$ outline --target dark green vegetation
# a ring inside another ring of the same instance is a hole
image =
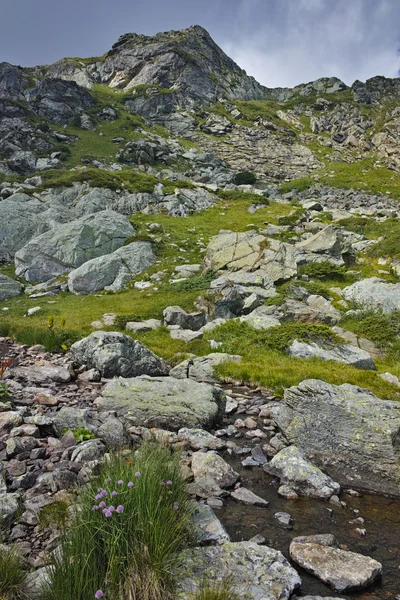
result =
[[[114,457],[104,465],[100,476],[81,492],[74,520],[62,542],[61,552],[54,556],[49,584],[43,596],[43,600],[87,600],[94,597],[98,590],[103,591],[105,596],[119,600],[129,597],[145,600],[167,600],[173,597],[177,564],[176,554],[188,544],[190,537],[190,508],[185,484],[179,469],[179,458],[166,446],[149,444],[141,447],[135,454],[127,453]],[[107,511],[112,505],[115,510]]]
[[[359,336],[364,337],[372,341],[379,348],[387,354],[391,360],[395,362],[400,360],[400,311],[394,311],[388,315],[378,311],[367,310],[359,312],[343,319],[342,324],[349,330],[354,332]]]
[[[245,185],[243,184],[251,185],[255,183],[257,179],[254,173],[248,171],[244,171],[236,174],[233,181],[236,185]]]
[[[346,271],[345,267],[335,265],[327,261],[321,261],[323,262],[310,263],[300,266],[298,270],[298,275],[306,275],[312,279],[315,279],[319,281],[336,280],[342,281],[345,279],[345,275]]]

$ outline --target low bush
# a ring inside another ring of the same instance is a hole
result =
[[[201,587],[200,591],[194,595],[193,600],[239,600],[239,597],[233,592],[231,583],[229,580],[214,584],[209,582],[205,582]]]
[[[43,594],[44,600],[85,600],[103,597],[118,600],[125,598],[139,598],[143,600],[167,600],[173,597],[178,552],[188,543],[190,532],[191,509],[186,490],[186,485],[180,472],[178,455],[172,453],[168,447],[154,444],[143,445],[135,454],[114,456],[104,466],[100,476],[82,491],[75,515],[75,520],[63,539],[60,552],[53,557],[49,583]]]
[[[367,310],[355,314],[343,319],[342,322],[348,329],[370,340],[379,348],[387,353],[392,360],[400,360],[400,311],[394,311],[388,314],[377,311]]]
[[[217,276],[210,270],[205,273],[200,275],[196,275],[184,281],[178,282],[172,285],[172,289],[177,292],[187,292],[207,290],[210,288],[211,281]]]
[[[58,331],[29,327],[25,328],[21,327],[16,327],[10,329],[10,335],[18,342],[30,346],[37,345],[41,345],[45,348],[46,352],[57,352],[66,351],[75,342],[79,340],[81,336],[77,332],[65,330],[56,330]]]
[[[235,175],[233,181],[235,185],[252,185],[256,183],[257,179],[254,173],[253,173],[249,171],[242,171],[244,172],[240,172]]]
[[[299,276],[306,275],[312,279],[315,279],[323,281],[332,280],[341,281],[339,280],[344,280],[346,273],[346,269],[342,266],[338,266],[327,261],[323,261],[321,262],[310,263],[303,265],[299,266],[298,271]]]

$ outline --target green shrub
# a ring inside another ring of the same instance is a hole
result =
[[[210,288],[211,281],[216,278],[214,272],[210,270],[205,273],[200,275],[195,275],[184,281],[178,282],[172,285],[172,289],[176,292],[189,292],[207,290]]]
[[[63,429],[62,430],[62,435],[66,434],[67,432],[72,431],[74,438],[78,443],[81,442],[93,439],[96,439],[96,437],[90,430],[86,429],[75,429],[71,430],[70,428],[65,428]]]
[[[184,480],[180,472],[179,457],[166,446],[149,444],[140,447],[134,455],[113,457],[104,466],[100,476],[82,491],[74,522],[63,539],[60,553],[54,556],[50,577],[50,582],[42,597],[47,600],[87,600],[95,597],[96,591],[103,590],[105,598],[139,598],[143,600],[166,600],[172,598],[175,583],[174,574],[177,564],[177,554],[187,543],[190,529],[191,511]],[[103,508],[103,501],[106,507],[116,506],[113,511]]]
[[[290,215],[278,217],[278,224],[281,226],[292,226],[296,225],[298,221],[302,218],[303,214],[303,210],[301,209],[297,209]]]
[[[59,529],[63,529],[66,525],[68,520],[69,514],[69,503],[59,500],[46,505],[41,508],[38,521],[39,527],[43,529],[48,528],[56,527]]]
[[[23,597],[23,583],[25,576],[23,559],[14,547],[6,548],[0,546],[0,600],[17,600]]]
[[[298,275],[306,275],[311,278],[323,281],[332,280],[344,280],[346,273],[346,269],[342,266],[338,266],[327,261],[320,262],[310,263],[302,265],[298,268]]]
[[[65,330],[60,330],[56,331],[47,329],[38,329],[30,327],[26,328],[15,327],[10,332],[12,337],[18,342],[30,346],[37,345],[41,345],[45,348],[46,352],[59,352],[67,350],[75,342],[79,340],[81,336],[77,332]]]
[[[378,311],[367,310],[345,318],[341,321],[345,326],[360,336],[365,337],[370,340],[379,348],[387,353],[394,360],[400,360],[400,311],[394,311],[388,315]]]
[[[239,600],[239,598],[232,590],[232,584],[229,580],[218,583],[212,583],[205,581],[202,585],[199,591],[193,596],[193,600]]]
[[[235,185],[252,185],[256,183],[257,179],[254,173],[253,173],[249,171],[242,171],[244,172],[240,172],[235,175],[233,181]]]

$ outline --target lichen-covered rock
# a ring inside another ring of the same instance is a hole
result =
[[[220,545],[230,541],[230,537],[226,530],[213,511],[210,506],[203,504],[197,503],[192,516],[193,518],[193,534],[198,544],[202,546],[209,546]]]
[[[206,314],[202,312],[197,312],[187,313],[185,310],[178,306],[167,306],[163,312],[163,320],[165,325],[179,325],[183,329],[194,331],[200,330],[205,324],[207,320]]]
[[[310,538],[304,537],[294,539],[290,546],[290,556],[292,560],[330,586],[336,591],[342,593],[347,593],[365,588],[374,582],[382,573],[382,564],[375,560],[363,555],[339,549],[336,543],[328,544],[324,541],[317,538],[325,536],[311,536]]]
[[[190,600],[196,592],[200,592],[205,580],[208,584],[218,586],[228,580],[231,584],[232,592],[239,598],[250,600],[288,600],[295,589],[301,585],[301,580],[299,576],[280,552],[273,549],[250,542],[237,542],[206,548],[194,548],[183,551],[180,556],[182,560],[182,567],[178,584],[178,600]]]
[[[113,211],[104,211],[91,215],[85,216],[52,229],[30,240],[24,247],[17,251],[15,256],[16,274],[30,281],[42,282],[69,271],[92,259],[114,251],[123,245],[126,240],[134,235],[135,231],[127,217],[121,215]]]
[[[332,495],[340,493],[340,485],[332,480],[329,476],[325,475],[320,469],[304,458],[302,452],[295,446],[290,446],[282,450],[273,457],[271,461],[263,466],[264,471],[279,478],[281,485],[285,486],[285,492],[289,487],[296,495],[324,499],[329,499]]]
[[[303,451],[305,457],[310,459],[340,484],[400,497],[400,467],[398,449],[398,441],[400,437],[400,403],[379,399],[368,390],[349,384],[337,386],[318,380],[305,380],[297,386],[285,390],[284,402],[270,405],[271,416],[289,441]]]
[[[238,473],[234,471],[232,467],[217,454],[213,452],[199,452],[194,453],[192,456],[192,469],[195,479],[196,480],[205,477],[211,477],[217,485],[223,488],[228,488],[233,486],[239,478]]]
[[[118,249],[114,252],[100,257],[95,258],[84,263],[79,267],[70,272],[68,276],[68,287],[70,292],[77,294],[87,294],[105,289],[113,291],[121,290],[125,287],[125,283],[152,265],[156,259],[150,242],[134,242]]]
[[[103,397],[96,402],[100,411],[116,411],[118,417],[131,425],[141,425],[147,427],[160,427],[175,431],[185,427],[189,428],[206,427],[212,426],[223,414],[225,403],[225,398],[223,392],[208,384],[195,382],[189,379],[180,380],[167,377],[138,377],[129,379],[117,378],[106,384],[102,392]]]
[[[166,375],[170,369],[165,361],[146,348],[139,342],[124,334],[117,332],[96,331],[71,346],[71,351],[74,361],[79,365],[85,365],[87,369],[96,368],[103,377],[110,378],[119,376],[126,377],[136,377],[142,375],[149,375],[153,376]]]
[[[319,345],[315,342],[306,342],[294,340],[288,348],[288,354],[293,357],[306,359],[317,358],[324,360],[342,363],[361,369],[368,370],[376,370],[375,364],[368,352],[350,344],[343,344],[337,345],[331,344]]]
[[[188,359],[180,363],[170,371],[169,376],[181,379],[189,377],[193,379],[209,381],[215,381],[217,380],[214,373],[214,369],[216,366],[228,361],[240,362],[242,357],[238,355],[232,355],[225,353],[212,353],[202,357],[197,357],[188,361]]]
[[[400,310],[400,283],[393,284],[388,283],[384,280],[373,277],[355,283],[343,289],[343,296],[346,300],[351,301],[362,307],[377,310],[381,310],[385,313],[389,313],[395,310]]]
[[[21,294],[23,289],[22,285],[18,282],[0,273],[0,301],[1,301],[17,296]]]

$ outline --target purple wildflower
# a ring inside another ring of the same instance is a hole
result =
[[[103,496],[101,494],[97,494],[95,497],[96,500],[98,500]]]
[[[101,495],[101,497],[105,497],[107,496],[107,492],[106,490],[102,490]]]
[[[117,493],[116,491],[112,491],[111,494],[112,497],[114,497],[118,494]]]
[[[108,508],[106,507],[102,509],[103,514],[106,514],[104,513],[108,512]]]
[[[111,513],[115,511],[115,507],[111,505],[108,509]]]
[[[140,472],[136,472],[135,475],[135,477],[139,478],[140,476],[141,478],[141,473]]]
[[[94,505],[93,507],[92,505],[92,510],[95,511],[99,510],[99,506],[98,505]]]
[[[123,485],[123,480],[120,480],[116,483],[119,485]]]
[[[134,486],[133,482],[128,482],[127,486],[128,488],[132,488]]]
[[[99,590],[96,591],[95,596],[96,600],[98,600],[104,596],[104,595],[103,591],[99,589]]]
[[[172,481],[170,480],[169,479],[166,483],[166,485],[170,486],[173,485]]]
[[[163,480],[160,485],[163,486],[165,486],[165,482]]]
[[[99,508],[103,509],[104,508],[106,507],[106,503],[103,501],[99,503]]]
[[[105,518],[106,516],[107,518],[112,516],[112,512],[108,509],[104,511]]]
[[[173,504],[173,508],[174,510],[178,510],[179,508],[179,504],[178,502],[174,502]]]
[[[122,505],[118,505],[116,510],[118,513],[122,513],[124,511],[124,507]]]

